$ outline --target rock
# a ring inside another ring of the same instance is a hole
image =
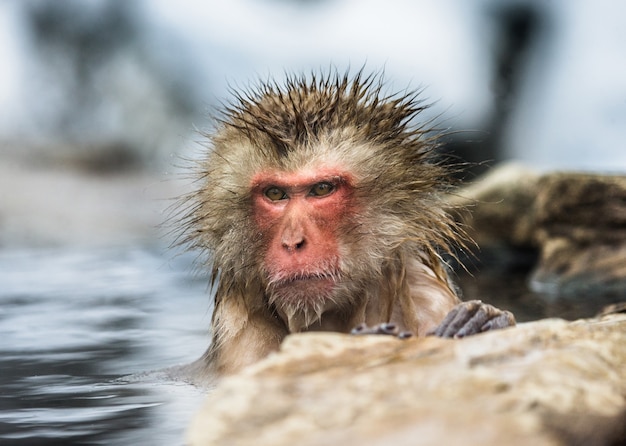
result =
[[[482,179],[462,190],[450,201],[453,206],[469,206],[470,212],[461,216],[470,233],[482,249],[501,246],[507,246],[539,249],[539,260],[530,278],[531,289],[539,292],[572,295],[585,295],[596,293],[612,293],[622,295],[626,293],[626,197],[626,176],[573,173],[549,173],[540,175],[518,165],[506,165],[495,170]]]
[[[625,293],[626,286],[626,177],[556,173],[541,178],[538,183],[538,194],[533,207],[536,222],[534,236],[535,243],[541,246],[540,261],[531,278],[531,288],[542,291],[557,290],[562,293],[573,294],[593,293],[599,290],[604,292]]]
[[[558,319],[548,319],[462,339],[414,338],[405,341],[383,336],[351,336],[333,333],[308,333],[288,336],[279,352],[233,376],[223,379],[210,394],[203,408],[193,421],[188,438],[190,445],[329,445],[334,444],[393,445],[505,444],[509,445],[614,444],[626,440],[626,314],[612,314],[600,318],[568,322]]]
[[[450,197],[449,201],[454,208],[468,209],[468,212],[461,212],[460,217],[468,227],[468,231],[476,243],[481,247],[504,244],[515,246],[526,246],[532,243],[535,224],[535,217],[531,211],[537,192],[540,175],[520,164],[510,163],[494,169],[473,183],[466,186]]]

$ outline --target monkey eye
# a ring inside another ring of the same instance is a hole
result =
[[[272,201],[277,201],[282,200],[287,198],[287,196],[285,192],[279,188],[274,186],[272,186],[265,190],[264,195]]]
[[[321,182],[316,184],[312,187],[310,191],[310,195],[319,197],[327,195],[331,193],[335,188],[336,187],[332,184],[327,182]]]

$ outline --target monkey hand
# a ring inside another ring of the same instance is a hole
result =
[[[354,335],[377,334],[388,335],[394,336],[400,339],[406,339],[412,336],[412,333],[408,331],[400,331],[396,325],[392,323],[383,323],[372,326],[367,326],[364,322],[352,329],[351,334]]]
[[[427,334],[447,338],[459,338],[491,330],[514,326],[516,322],[512,312],[501,310],[491,305],[483,303],[479,300],[471,300],[473,301],[464,302],[453,308],[439,325]]]

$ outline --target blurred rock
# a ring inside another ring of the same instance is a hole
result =
[[[376,445],[438,445],[465,444],[550,445],[573,444],[598,445],[621,444],[625,440],[626,386],[626,314],[612,315],[569,323],[558,319],[548,319],[458,340],[434,338],[414,338],[404,341],[382,336],[355,337],[330,333],[308,333],[288,336],[280,351],[237,375],[224,379],[210,394],[203,408],[193,421],[188,438],[191,445],[318,445],[341,444]]]
[[[535,291],[559,294],[609,293],[624,294],[626,287],[626,176],[617,176],[581,173],[551,173],[540,175],[521,166],[511,164],[494,169],[491,173],[461,191],[450,201],[454,205],[469,206],[470,212],[462,216],[472,236],[481,248],[506,247],[536,248],[539,252],[539,260],[530,279],[531,286]]]

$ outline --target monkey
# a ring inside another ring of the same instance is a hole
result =
[[[213,131],[205,133],[207,151],[195,168],[199,187],[184,198],[181,242],[208,255],[214,293],[211,345],[194,366],[204,376],[231,374],[275,351],[287,334],[316,330],[341,332],[394,334],[400,337],[434,335],[444,337],[458,337],[515,325],[514,315],[478,301],[461,302],[442,255],[453,251],[464,238],[458,225],[444,209],[441,195],[449,189],[447,167],[436,155],[441,137],[427,124],[416,123],[427,106],[419,91],[386,95],[382,73],[366,74],[363,69],[354,74],[334,72],[287,76],[283,84],[270,79],[242,91],[232,91],[233,99],[222,108]]]

